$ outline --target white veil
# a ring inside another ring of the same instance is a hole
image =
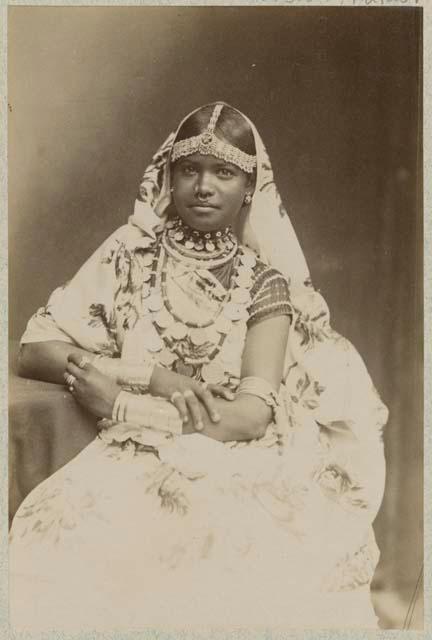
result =
[[[237,234],[241,243],[253,249],[263,260],[277,269],[293,284],[303,284],[309,277],[306,261],[291,223],[274,182],[272,167],[263,142],[254,124],[239,111],[235,109],[249,124],[253,132],[256,147],[257,165],[256,185],[254,194],[250,205],[243,208],[239,218]],[[167,208],[171,202],[170,185],[170,157],[172,145],[181,126],[190,116],[203,108],[201,107],[188,114],[182,121],[176,132],[171,134],[153,157],[151,164],[147,167],[140,185],[139,198],[136,200],[134,214],[129,221],[148,233],[153,234],[154,227],[165,222]]]
[[[297,442],[300,433],[306,436],[330,431],[335,441],[335,458],[358,479],[358,485],[368,488],[369,518],[374,517],[381,500],[384,481],[384,465],[381,436],[388,414],[375,389],[362,359],[351,343],[331,328],[328,308],[323,297],[311,284],[305,259],[290,221],[283,207],[273,179],[273,173],[262,141],[254,125],[250,122],[255,138],[257,157],[257,183],[251,206],[243,207],[237,232],[240,241],[252,248],[266,261],[280,271],[288,281],[292,316],[288,338],[281,396],[285,407],[284,413],[291,435],[295,431]],[[171,200],[169,171],[171,150],[176,135],[172,133],[154,156],[142,179],[134,212],[128,224],[120,228],[93,254],[68,285],[55,291],[49,300],[49,313],[35,314],[22,341],[27,342],[51,339],[66,339],[92,351],[114,353],[116,348],[115,323],[111,329],[109,317],[115,318],[112,291],[122,277],[127,280],[128,274],[117,273],[111,256],[127,243],[129,250],[147,248],[155,236],[156,227],[164,225]],[[338,439],[344,434],[350,437],[342,447]],[[305,448],[305,460],[311,451],[309,443]],[[358,445],[352,449],[353,438]]]
[[[388,414],[373,385],[363,361],[351,343],[331,328],[328,307],[322,295],[312,286],[306,261],[291,222],[284,208],[274,181],[272,168],[263,142],[254,124],[239,112],[249,122],[255,139],[257,159],[257,181],[251,204],[240,213],[237,231],[240,242],[250,247],[266,262],[281,272],[289,283],[292,313],[283,380],[290,406],[290,413],[305,413],[317,423],[330,426],[343,424],[359,438],[372,433],[379,437]],[[129,219],[129,223],[138,227],[146,234],[155,237],[155,228],[166,223],[167,208],[171,202],[170,183],[170,153],[177,134],[172,132],[154,156],[141,181],[133,215]],[[179,124],[179,129],[190,114]]]

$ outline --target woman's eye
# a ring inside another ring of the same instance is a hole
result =
[[[224,167],[223,167],[219,169],[218,173],[223,177],[232,177],[234,174],[232,170],[228,168]]]
[[[192,165],[183,165],[182,170],[182,172],[186,175],[192,175],[197,172],[196,171],[195,167]]]

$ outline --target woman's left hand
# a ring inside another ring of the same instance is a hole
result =
[[[75,378],[72,385],[68,385],[71,392],[76,401],[88,410],[94,415],[101,418],[111,418],[114,404],[116,398],[121,389],[119,385],[109,377],[97,370],[90,362],[88,358],[79,356],[71,353],[68,357],[68,362],[64,376],[65,381],[70,374]]]

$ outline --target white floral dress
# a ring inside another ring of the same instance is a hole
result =
[[[99,436],[70,462],[28,494],[14,519],[10,537],[10,596],[12,625],[15,629],[122,630],[156,627],[197,628],[377,627],[368,589],[379,555],[371,526],[383,496],[384,462],[381,432],[387,413],[375,391],[361,359],[350,344],[330,329],[326,305],[309,284],[300,292],[290,292],[285,280],[242,249],[250,278],[239,278],[251,295],[228,313],[216,355],[209,361],[208,377],[237,388],[245,337],[251,315],[289,313],[292,318],[287,364],[281,391],[285,432],[272,422],[264,438],[246,443],[219,443],[200,434],[180,436],[134,424],[102,421]],[[148,358],[177,371],[187,364],[184,350],[177,348],[175,356],[154,316],[164,311],[155,300],[146,269],[152,268],[157,243],[131,224],[116,231],[89,260],[67,286],[54,292],[47,306],[31,319],[23,342],[63,339],[92,351],[138,362]],[[203,313],[201,286],[192,300],[189,273],[186,288],[173,263],[165,286],[176,287],[177,312]],[[259,280],[276,282],[277,295],[268,300]],[[228,295],[221,307],[234,301]],[[189,374],[202,375],[196,367]]]

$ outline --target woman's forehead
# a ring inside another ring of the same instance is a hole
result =
[[[199,153],[195,153],[181,158],[175,163],[177,164],[192,163],[199,166],[205,167],[224,166],[228,165],[234,167],[236,166],[233,164],[209,154],[203,155]]]

